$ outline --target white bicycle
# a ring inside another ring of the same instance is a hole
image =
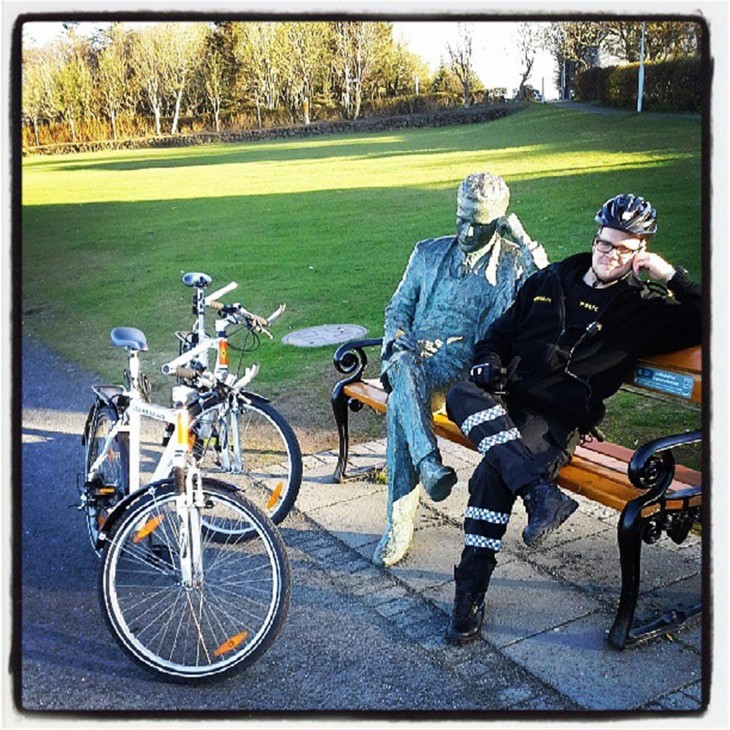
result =
[[[208,408],[215,408],[245,385],[246,377],[229,385],[218,381],[210,374],[186,368],[182,362],[165,368],[168,373],[191,380],[197,386],[175,385],[172,408],[148,403],[149,388],[139,366],[139,352],[147,350],[146,336],[135,328],[116,328],[111,334],[113,344],[128,351],[127,385],[94,387],[97,397],[84,429],[87,467],[80,500],[95,551],[103,557],[99,586],[102,611],[116,640],[135,661],[173,681],[192,682],[230,674],[252,664],[276,638],[288,611],[290,596],[290,571],[283,541],[272,521],[235,486],[202,475],[193,453],[196,427]],[[167,423],[169,439],[149,485],[140,485],[140,422],[143,417]]]
[[[196,456],[203,471],[224,473],[278,525],[292,508],[298,495],[302,477],[302,460],[300,446],[293,430],[284,416],[263,396],[240,387],[230,391],[228,397],[199,420],[197,428]],[[281,304],[273,314],[265,318],[248,311],[239,303],[223,304],[220,299],[238,286],[235,281],[206,296],[205,291],[213,281],[206,273],[193,272],[183,275],[183,284],[194,289],[191,307],[196,320],[191,331],[176,333],[180,349],[180,359],[169,364],[172,368],[184,361],[199,372],[210,369],[217,381],[225,383],[251,382],[258,372],[258,364],[244,369],[244,357],[259,347],[261,335],[272,338],[268,329],[285,310],[285,305]],[[214,336],[206,333],[206,308],[215,312]],[[243,343],[237,348],[230,340],[241,331]],[[241,356],[234,371],[230,359],[237,349]],[[190,379],[181,378],[180,383],[196,386]],[[208,362],[211,355],[215,357],[215,362]]]

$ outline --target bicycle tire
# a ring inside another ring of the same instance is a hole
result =
[[[217,514],[234,515],[248,526],[243,537],[230,536],[224,543],[203,537],[204,578],[200,585],[183,586],[178,547],[179,520],[176,508],[177,493],[170,479],[151,486],[143,497],[133,503],[114,526],[105,548],[99,583],[99,594],[103,614],[117,642],[134,661],[170,681],[181,683],[192,683],[230,676],[255,662],[268,648],[279,633],[288,612],[291,590],[289,565],[285,547],[277,529],[262,512],[228,485],[203,477],[202,490],[209,521]]]
[[[218,412],[208,438],[203,439],[198,463],[201,470],[211,474],[225,473],[227,479],[241,489],[246,497],[260,507],[275,524],[280,524],[294,506],[301,485],[302,475],[302,457],[297,437],[286,419],[272,404],[257,396],[247,395],[246,399],[238,399],[235,406],[237,413],[224,405],[217,408]],[[238,439],[233,438],[233,426],[231,422],[235,417]],[[205,413],[198,423],[205,424]],[[236,452],[237,444],[240,449],[240,460]]]
[[[128,450],[125,439],[118,435],[115,439],[107,455],[98,472],[98,479],[90,483],[88,477],[92,465],[101,452],[107,435],[118,419],[116,411],[105,403],[99,403],[93,406],[94,412],[91,421],[86,443],[85,458],[84,484],[80,485],[82,510],[85,516],[87,529],[93,549],[100,556],[102,551],[98,546],[98,537],[104,522],[114,507],[127,492],[127,461]]]

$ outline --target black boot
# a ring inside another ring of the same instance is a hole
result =
[[[522,532],[523,541],[530,547],[540,545],[548,534],[558,528],[578,507],[578,503],[562,492],[551,482],[547,480],[543,480],[526,489],[522,495],[528,517],[528,524]]]
[[[449,643],[458,644],[466,644],[479,638],[484,616],[484,592],[476,593],[457,587],[455,593],[454,606],[445,637]]]
[[[496,559],[491,551],[468,547],[463,551],[460,565],[454,567],[455,591],[454,606],[445,637],[449,643],[464,644],[479,638],[484,618],[484,600],[491,574],[496,564]]]

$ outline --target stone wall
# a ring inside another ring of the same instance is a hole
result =
[[[248,141],[291,138],[304,138],[336,133],[345,134],[364,132],[385,132],[400,129],[445,126],[486,122],[503,117],[526,108],[524,103],[505,103],[474,106],[468,109],[452,109],[429,113],[331,122],[315,122],[308,125],[296,125],[266,129],[231,131],[216,133],[212,132],[127,139],[115,141],[96,141],[48,145],[24,149],[22,154],[60,154],[106,150],[190,146],[209,143]]]

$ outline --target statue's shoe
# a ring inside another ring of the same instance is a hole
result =
[[[374,551],[372,559],[373,564],[382,567],[388,567],[395,564],[404,558],[410,548],[414,531],[414,521],[419,501],[419,495],[417,487],[406,495],[397,500],[392,507],[390,519],[386,525],[386,529]]]
[[[419,464],[419,474],[421,482],[427,492],[433,501],[438,502],[447,498],[450,494],[454,485],[458,482],[458,478],[454,469],[443,465],[440,461],[434,457],[428,457]]]

